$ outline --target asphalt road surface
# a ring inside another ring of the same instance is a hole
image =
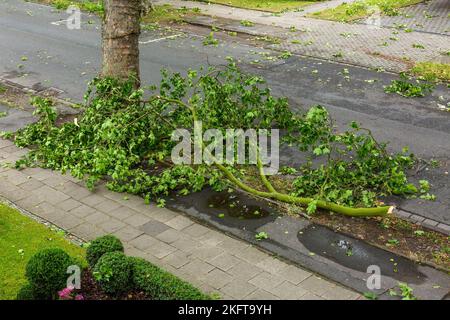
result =
[[[450,113],[439,109],[438,105],[446,105],[450,100],[448,87],[441,85],[428,97],[410,99],[384,93],[383,86],[399,76],[386,73],[309,58],[293,56],[286,60],[265,61],[259,53],[271,51],[253,46],[247,41],[221,41],[218,47],[202,45],[202,33],[191,28],[185,33],[175,31],[169,34],[158,31],[145,31],[141,38],[141,67],[143,85],[159,83],[161,67],[184,73],[188,68],[197,68],[211,64],[225,64],[225,57],[230,56],[238,59],[243,69],[264,76],[275,94],[287,96],[293,109],[306,110],[310,105],[319,104],[327,107],[340,128],[354,120],[369,128],[379,140],[390,142],[389,148],[397,151],[406,146],[419,157],[426,159],[438,159],[442,165],[436,169],[423,170],[415,175],[412,179],[428,178],[432,184],[432,192],[437,195],[437,202],[427,202],[416,200],[395,200],[403,209],[449,224],[450,220],[450,185],[448,172],[450,168]],[[64,91],[61,96],[81,101],[88,81],[98,74],[101,59],[99,21],[95,16],[83,15],[81,30],[69,30],[64,21],[69,15],[50,7],[18,0],[0,0],[0,76],[31,87],[54,87]],[[281,162],[295,164],[296,160],[295,153],[283,152]]]

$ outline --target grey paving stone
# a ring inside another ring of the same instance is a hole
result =
[[[29,194],[29,196],[16,202],[16,204],[20,207],[21,207],[30,211],[34,211],[33,210],[38,204],[43,202],[45,200],[38,196],[30,196]]]
[[[95,211],[93,213],[89,214],[83,218],[88,222],[89,222],[93,224],[99,225],[106,222],[110,221],[112,218],[106,214],[101,212]]]
[[[182,237],[182,235],[179,231],[170,228],[155,236],[157,237],[156,238],[166,243],[170,244],[178,240]]]
[[[165,223],[174,218],[178,216],[179,216],[179,214],[164,208],[156,208],[156,209],[145,212],[146,215],[160,222]]]
[[[257,275],[253,278],[248,281],[250,283],[254,285],[259,288],[263,289],[269,292],[274,288],[279,285],[285,280],[280,277],[278,277],[267,272],[264,272]]]
[[[69,212],[74,215],[78,217],[83,218],[95,213],[96,213],[96,210],[93,208],[82,204],[82,205],[71,210]]]
[[[89,206],[94,207],[99,204],[107,200],[103,197],[96,194],[91,194],[81,199],[79,201]]]
[[[235,299],[244,299],[244,297],[248,296],[258,288],[247,282],[237,279],[235,279],[223,287],[220,291],[234,298]]]
[[[54,205],[55,205],[64,201],[70,198],[71,197],[67,195],[48,186],[45,185],[41,187],[32,191],[33,196],[37,196],[43,198],[45,202],[46,201]]]
[[[165,224],[177,230],[181,230],[193,224],[193,221],[186,217],[182,215],[179,215],[167,221]]]
[[[298,286],[307,291],[315,294],[319,296],[321,296],[331,288],[329,287],[333,287],[336,285],[331,284],[331,283],[316,276],[312,276],[298,284],[300,285]]]
[[[53,174],[45,179],[41,180],[44,184],[53,188],[58,189],[59,187],[63,187],[64,185],[67,181],[67,179],[59,174],[59,173],[54,172]]]
[[[99,228],[92,224],[85,222],[71,229],[70,228],[70,232],[76,235],[81,238],[89,241],[94,239],[105,234],[105,232]]]
[[[11,141],[6,139],[0,138],[0,149],[8,147],[13,145],[15,144]]]
[[[191,274],[196,276],[197,277],[201,277],[205,275],[209,272],[214,269],[214,266],[213,266],[198,259],[192,259],[188,264],[184,265],[181,269],[183,272]]]
[[[319,296],[309,292],[307,293],[298,299],[301,300],[325,300],[325,299]]]
[[[147,217],[144,215],[138,213],[138,214],[133,215],[123,220],[126,223],[134,227],[140,227],[151,221],[152,219]]]
[[[209,231],[210,230],[206,227],[198,224],[194,224],[184,229],[183,232],[188,235],[189,235],[194,238],[199,238],[203,235]]]
[[[280,299],[289,300],[297,300],[299,299],[308,292],[304,289],[288,281],[284,281],[279,285],[271,289],[270,292],[276,296],[282,298]]]
[[[321,296],[327,300],[353,300],[359,297],[359,294],[339,286],[338,286],[331,288],[325,292],[325,293]]]
[[[24,190],[27,191],[31,191],[43,186],[43,183],[36,179],[30,178],[32,179],[29,179],[25,182],[17,186]]]
[[[159,259],[161,259],[178,250],[174,247],[170,245],[156,239],[155,240],[155,241],[151,246],[146,249],[146,252],[158,258]]]
[[[26,182],[29,180],[27,175],[24,174],[15,170],[11,170],[3,172],[0,175],[0,179],[3,178],[4,178],[10,182],[11,183],[17,186]]]
[[[144,233],[142,231],[132,227],[128,226],[125,227],[113,233],[120,239],[125,242],[128,242],[138,237]]]
[[[211,259],[207,260],[209,263],[224,271],[228,271],[229,270],[240,263],[242,260],[226,252],[225,252]]]
[[[179,250],[178,250],[163,258],[162,262],[170,265],[175,268],[180,268],[185,265],[191,261],[187,254]]]
[[[313,274],[296,266],[289,265],[286,269],[283,270],[278,273],[281,277],[296,285],[303,281],[309,277]]]
[[[63,189],[58,189],[76,200],[79,200],[84,199],[90,195],[92,195],[92,192],[85,188],[71,181],[67,181],[63,186],[60,187]]]
[[[79,225],[85,222],[84,220],[75,216],[70,216],[72,215],[65,214],[64,217],[55,221],[54,224],[65,230],[69,230],[74,228]]]
[[[71,198],[68,199],[56,205],[56,206],[61,209],[65,211],[69,211],[81,206],[82,204],[82,203],[78,201]]]
[[[50,170],[46,170],[41,168],[25,168],[22,172],[27,175],[30,176],[35,179],[41,181],[46,179],[52,176],[53,174],[54,173]]]
[[[121,206],[120,207],[116,209],[109,212],[108,215],[120,220],[124,220],[136,214],[137,214],[137,212],[127,207]]]
[[[144,250],[144,251],[154,244],[156,243],[156,239],[146,234],[144,234],[128,242],[133,246],[137,248],[137,249]]]
[[[233,279],[234,278],[225,272],[219,269],[216,268],[211,271],[203,278],[206,283],[215,289],[220,289],[229,283],[230,283]]]
[[[165,224],[155,220],[151,220],[140,227],[141,230],[148,235],[155,236],[171,228]]]
[[[240,251],[236,251],[235,255],[243,260],[255,265],[266,259],[269,256],[256,248],[251,246],[247,247],[243,246],[244,249]]]
[[[287,268],[288,266],[286,263],[272,257],[267,257],[256,264],[256,266],[257,266],[266,271],[273,274],[278,274]]]
[[[242,261],[228,270],[227,271],[227,272],[235,277],[235,278],[247,281],[253,278],[258,274],[264,272],[263,270],[259,268],[254,265],[244,261]]]
[[[0,186],[0,195],[1,195],[10,200],[15,202],[21,200],[28,198],[30,194],[29,191],[26,191],[18,187],[7,181],[1,181]]]
[[[279,300],[279,297],[276,296],[266,291],[261,289],[258,289],[256,290],[244,298],[247,300]]]
[[[225,241],[229,237],[215,230],[210,230],[199,238],[198,239],[199,242],[205,245],[216,246],[218,246],[221,242]]]
[[[221,242],[217,245],[219,248],[223,248],[226,251],[230,253],[235,254],[242,253],[245,249],[250,247],[250,245],[242,241],[232,238],[228,237],[228,238]]]
[[[66,217],[66,213],[59,209],[58,209],[53,205],[47,202],[42,202],[34,207],[31,211],[33,213],[53,223],[57,221]]]
[[[115,201],[107,199],[110,201],[106,201],[100,202],[100,203],[93,206],[96,209],[103,212],[108,214],[112,211],[122,206],[118,203]]]
[[[181,238],[171,243],[171,245],[182,251],[186,253],[190,253],[194,250],[199,246],[199,243],[188,237],[181,237]]]
[[[99,227],[108,233],[113,233],[117,231],[126,226],[126,224],[116,219],[112,218],[107,221],[99,225]]]
[[[196,257],[202,260],[209,260],[214,258],[223,253],[224,251],[214,246],[204,245],[202,245],[198,247],[191,251],[192,256]]]

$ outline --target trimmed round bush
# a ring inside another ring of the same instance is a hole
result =
[[[94,268],[93,273],[94,277],[106,293],[114,295],[118,295],[126,291],[131,288],[132,265],[129,259],[121,252],[116,251],[116,252],[105,253],[98,261]]]
[[[105,253],[116,252],[116,251],[120,252],[124,252],[124,247],[120,240],[116,237],[112,235],[106,235],[101,237],[100,237],[91,242],[90,246],[87,248],[86,255],[87,260],[91,268],[94,268],[98,261]]]
[[[68,276],[67,271],[68,267],[75,263],[73,260],[66,252],[61,249],[55,248],[50,249],[45,249],[38,252],[31,257],[26,267],[26,276],[34,293],[34,297],[38,299],[51,299],[56,298],[58,289],[59,291],[66,286]]]
[[[34,300],[34,294],[33,287],[31,286],[32,285],[28,283],[24,285],[23,285],[18,292],[16,298],[16,300]]]

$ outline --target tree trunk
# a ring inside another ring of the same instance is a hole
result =
[[[103,58],[102,69],[102,77],[112,77],[122,79],[129,79],[130,76],[136,77],[136,85],[138,86],[140,82],[139,59],[139,48],[140,20],[142,9],[141,0],[104,0],[104,15],[102,29],[102,54]]]

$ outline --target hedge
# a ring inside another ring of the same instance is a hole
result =
[[[128,257],[132,263],[133,273],[132,277],[136,289],[142,290],[154,300],[210,300],[211,297],[201,292],[201,291],[190,284],[167,272],[141,258],[133,257]]]

